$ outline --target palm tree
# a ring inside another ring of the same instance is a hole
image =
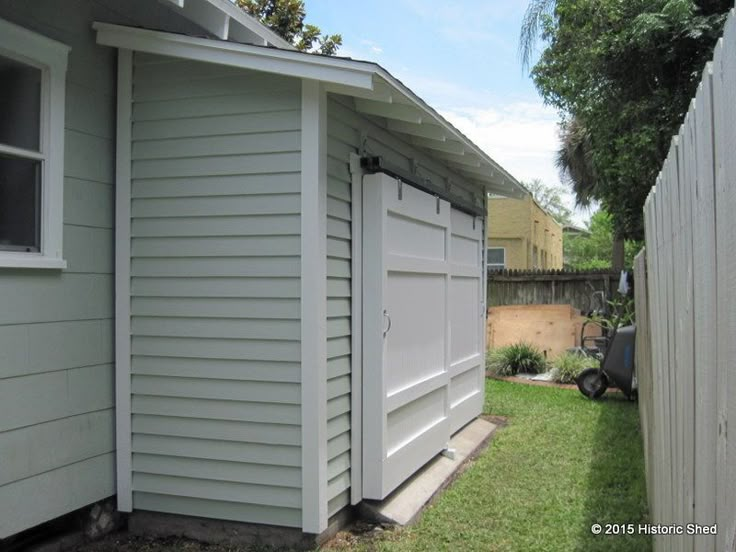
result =
[[[561,144],[556,156],[556,164],[561,174],[561,179],[570,186],[575,195],[577,204],[585,207],[590,206],[591,202],[596,199],[598,190],[598,179],[592,159],[592,146],[590,132],[578,118],[575,117],[561,124],[560,134]],[[613,243],[612,264],[613,270],[618,271],[624,269],[625,255],[624,240],[615,234]]]
[[[576,201],[579,206],[588,207],[596,197],[597,187],[597,178],[592,159],[592,149],[590,132],[575,116],[573,118],[560,124],[560,138],[561,144],[556,156],[556,165],[560,172],[561,180],[569,185],[576,197]]]
[[[523,69],[529,69],[535,46],[541,31],[541,25],[543,18],[553,12],[556,5],[556,0],[530,0],[522,22],[519,44],[519,56],[521,60]]]

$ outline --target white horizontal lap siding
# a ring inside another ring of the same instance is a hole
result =
[[[351,178],[349,168],[350,153],[357,153],[357,134],[346,130],[334,116],[333,101],[328,100],[327,135],[327,332],[328,460],[327,476],[328,480],[328,515],[332,516],[350,503],[350,425],[351,354]]]
[[[134,508],[238,521],[301,527],[300,247],[300,81],[200,63],[138,55],[135,62],[132,143],[131,258],[131,307],[132,479]]]

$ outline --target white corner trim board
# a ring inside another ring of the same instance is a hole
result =
[[[326,305],[327,295],[326,280],[327,236],[326,219],[327,183],[327,148],[326,93],[321,82],[304,79],[302,83],[301,127],[301,385],[302,439],[302,529],[304,533],[321,534],[328,526],[327,476],[327,356]]]
[[[131,413],[130,302],[131,168],[132,85],[133,57],[132,51],[120,49],[118,53],[116,160],[115,186],[116,190],[115,223],[116,232],[115,249],[115,341],[116,435],[116,471],[118,510],[125,512],[132,512],[132,457],[131,434]]]
[[[363,499],[362,484],[362,426],[363,422],[362,387],[362,341],[363,335],[362,328],[363,288],[362,277],[363,273],[362,262],[363,249],[362,245],[363,223],[362,188],[363,172],[360,166],[360,155],[351,152],[350,157],[351,187],[351,243],[352,247],[351,256],[352,261],[351,272],[352,279],[351,298],[351,322],[352,326],[351,337],[351,443],[350,460],[351,472],[351,504],[356,505]]]

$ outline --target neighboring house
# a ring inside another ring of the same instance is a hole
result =
[[[41,0],[30,2],[0,0],[0,427],[0,539],[116,494],[122,512],[149,511],[289,527],[306,534],[322,534],[344,509],[365,499],[381,499],[445,447],[451,435],[479,414],[483,405],[485,196],[489,193],[519,195],[524,191],[512,177],[395,78],[376,64],[300,53],[226,0]]]
[[[489,223],[487,245],[487,262],[489,270],[512,269],[563,269],[563,233],[561,225],[535,201],[529,193],[522,198],[492,197],[487,200]]]
[[[579,235],[589,236],[590,232],[586,229],[571,224],[567,224],[563,226],[563,238],[570,236],[581,236]]]

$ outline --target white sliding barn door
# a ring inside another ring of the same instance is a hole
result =
[[[450,393],[450,422],[452,434],[482,412],[484,398],[485,370],[484,354],[485,348],[485,276],[483,258],[485,236],[483,220],[452,208],[450,253],[451,267],[450,300]]]
[[[481,345],[479,292],[482,293],[478,254],[471,261],[470,250],[483,233],[472,231],[472,217],[451,209],[449,203],[385,175],[364,176],[363,193],[363,359],[363,498],[382,499],[433,457],[447,446],[451,433],[478,414],[483,395],[478,389],[476,366]],[[458,337],[458,347],[451,346],[450,333],[472,331],[472,336]],[[459,222],[459,235],[453,235],[450,222],[455,219]],[[456,241],[458,254],[452,255],[451,248]]]

